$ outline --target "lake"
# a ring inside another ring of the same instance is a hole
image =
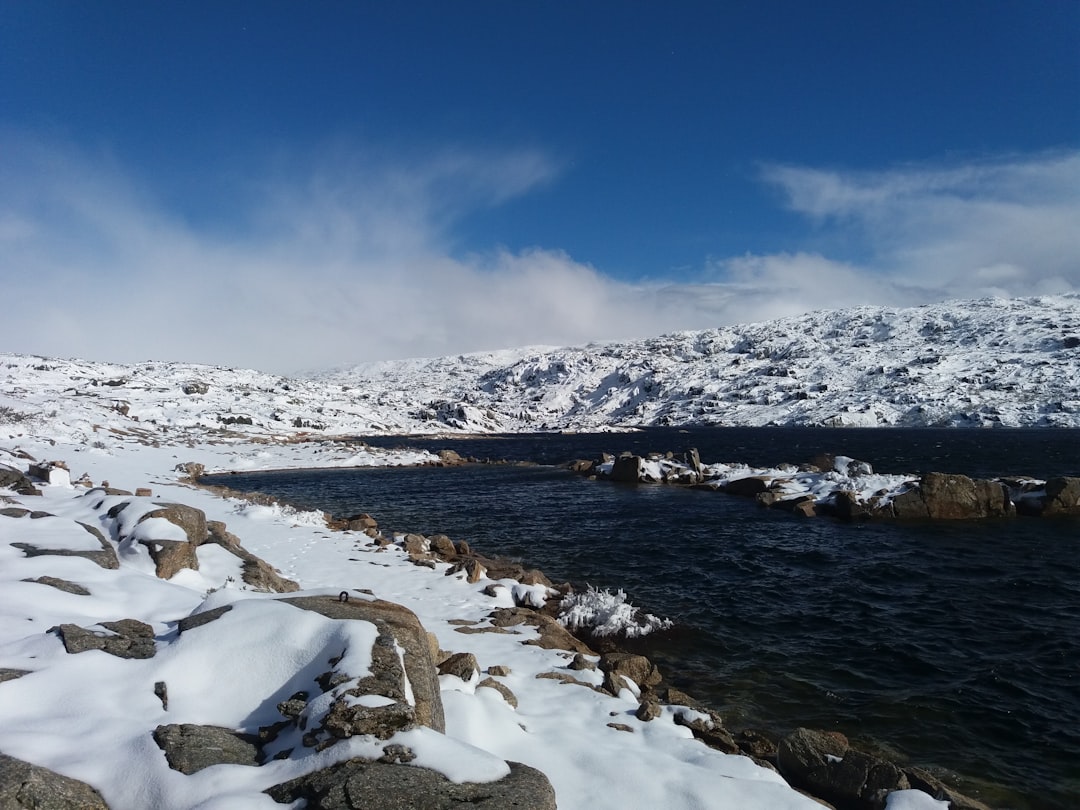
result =
[[[854,456],[887,473],[938,471],[974,475],[1080,475],[1080,430],[850,430],[791,428],[709,429],[654,429],[628,434],[540,434],[472,439],[363,438],[368,444],[454,449],[464,456],[537,462],[544,466],[475,465],[453,468],[294,471],[226,476],[230,488],[261,491],[337,515],[370,512],[385,530],[448,534],[486,554],[511,555],[545,571],[553,580],[626,591],[633,604],[677,622],[673,630],[647,637],[636,645],[656,661],[671,682],[721,711],[729,728],[756,727],[782,733],[800,725],[841,730],[859,745],[964,777],[963,789],[998,808],[1061,810],[1080,806],[1080,520],[1025,518],[979,522],[845,523],[824,518],[801,520],[728,495],[670,487],[622,485],[574,477],[556,464],[605,452],[682,450],[696,445],[705,463],[740,461],[762,466],[804,462],[824,452]]]

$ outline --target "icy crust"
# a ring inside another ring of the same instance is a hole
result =
[[[568,594],[560,601],[558,622],[574,631],[586,630],[593,636],[603,638],[611,637],[638,638],[660,630],[670,629],[675,624],[669,619],[665,619],[644,612],[629,603],[623,589],[613,592],[599,590],[589,587],[586,591]]]
[[[238,441],[239,437],[316,441],[324,436],[456,432],[484,433],[546,430],[595,431],[654,425],[935,426],[1080,426],[1080,294],[1029,298],[962,301],[905,309],[863,307],[703,331],[677,333],[645,340],[569,348],[538,347],[422,360],[383,362],[296,378],[212,366],[154,362],[127,365],[0,354],[0,435],[31,435],[36,432],[106,451],[124,441]],[[387,455],[369,448],[358,453],[324,444],[312,460],[316,467],[436,462],[431,454]],[[233,459],[209,471],[293,467],[298,456],[288,445],[238,446]]]

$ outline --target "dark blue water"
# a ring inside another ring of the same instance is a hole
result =
[[[369,511],[385,530],[447,533],[486,552],[517,556],[556,579],[626,590],[635,604],[677,621],[674,631],[649,637],[644,646],[672,682],[723,711],[730,727],[756,726],[782,732],[799,725],[840,729],[862,745],[879,747],[919,765],[959,773],[968,791],[994,806],[1036,810],[1080,807],[1080,521],[1024,519],[953,523],[842,523],[826,519],[800,520],[721,494],[655,486],[625,486],[576,478],[555,467],[471,466],[462,468],[287,472],[227,477],[230,487],[267,492],[337,514]],[[979,475],[1076,473],[1080,431],[846,431],[794,429],[710,429],[687,433],[665,430],[630,435],[538,436],[427,443],[479,457],[560,461],[601,451],[700,448],[704,461],[800,462],[827,451],[868,459],[880,472],[944,471]]]

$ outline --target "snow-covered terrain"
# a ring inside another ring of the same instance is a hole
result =
[[[359,533],[328,530],[323,515],[221,498],[186,484],[175,466],[192,461],[211,471],[431,463],[437,459],[425,452],[380,450],[335,442],[332,437],[374,433],[596,429],[655,424],[1034,425],[1080,427],[1080,296],[948,303],[911,310],[865,308],[619,344],[570,349],[535,349],[374,365],[292,379],[250,371],[156,361],[132,365],[0,354],[0,464],[26,471],[32,461],[64,460],[71,473],[54,469],[38,496],[0,489],[0,616],[0,670],[25,673],[0,683],[0,751],[89,783],[117,810],[125,808],[276,807],[262,790],[287,778],[366,751],[361,740],[260,765],[217,765],[187,776],[169,768],[150,735],[160,723],[203,723],[254,732],[283,689],[315,666],[301,656],[251,667],[228,656],[235,649],[245,661],[287,637],[291,649],[323,651],[343,640],[362,645],[367,633],[267,604],[257,615],[242,606],[199,636],[177,636],[178,619],[214,606],[273,599],[245,588],[236,560],[212,543],[198,547],[197,563],[161,580],[133,525],[160,501],[188,503],[227,525],[243,544],[309,593],[368,592],[411,609],[446,651],[474,653],[482,669],[507,667],[499,682],[517,697],[514,707],[499,690],[447,674],[440,679],[447,734],[413,729],[404,740],[423,764],[459,780],[496,779],[511,759],[544,771],[556,790],[559,808],[740,808],[762,810],[819,806],[746,757],[724,755],[695,740],[669,705],[654,720],[639,720],[633,688],[612,697],[593,690],[601,673],[568,668],[569,653],[521,644],[537,635],[533,627],[514,626],[504,632],[462,633],[462,627],[483,624],[494,607],[543,599],[543,587],[471,577],[443,562],[417,567],[399,545],[380,550]],[[64,623],[90,627],[132,618],[152,627],[157,655],[144,660],[116,660],[98,650],[72,655],[49,628]],[[633,613],[621,596],[591,593],[572,605],[568,623],[586,620],[613,627]],[[52,552],[97,549],[80,523],[102,528],[120,563],[109,570],[79,556],[29,555],[15,542]],[[917,790],[892,795],[892,810],[944,807]],[[180,542],[175,529],[152,516],[143,526],[150,541]],[[149,487],[154,495],[110,496],[85,487],[105,483],[131,491]],[[155,695],[154,684],[168,680],[170,704]],[[58,590],[50,576],[80,587],[78,593]]]
[[[648,425],[1003,426],[1080,427],[1080,296],[1072,294],[1022,299],[987,299],[904,309],[865,307],[623,343],[559,349],[539,348],[372,364],[295,378],[207,366],[153,362],[131,365],[0,355],[0,427],[5,408],[47,425],[54,412],[88,441],[108,442],[101,430],[137,435],[166,433],[173,442],[203,437],[315,435],[552,430],[595,430]]]

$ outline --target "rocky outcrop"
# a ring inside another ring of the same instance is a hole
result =
[[[373,807],[382,810],[451,810],[458,807],[473,810],[505,810],[510,807],[525,810],[556,810],[555,793],[547,777],[539,771],[525,765],[511,762],[509,775],[496,782],[455,784],[439,773],[428,769],[354,759],[276,786],[266,791],[277,802],[288,805],[302,799],[307,810],[368,810]],[[406,750],[386,754],[399,759],[410,755]]]
[[[93,787],[45,768],[0,753],[0,808],[6,810],[110,810],[101,796]]]
[[[1017,507],[1021,514],[1036,516],[1059,516],[1080,515],[1080,478],[1072,477],[1057,477],[1047,480],[1043,488],[1027,492],[1017,500]]]
[[[27,475],[20,470],[9,466],[0,464],[0,489],[10,489],[21,495],[40,495],[41,493]]]
[[[55,577],[45,575],[32,579],[24,579],[23,582],[32,582],[49,586],[70,594],[77,595],[89,595],[90,591],[77,583]]]
[[[100,544],[100,550],[41,548],[25,542],[10,543],[14,547],[22,550],[27,557],[46,556],[62,556],[81,557],[107,569],[116,569],[120,566],[116,553],[112,545],[108,542],[97,528],[83,523],[77,523],[96,538]],[[30,513],[33,519],[34,513]]]

